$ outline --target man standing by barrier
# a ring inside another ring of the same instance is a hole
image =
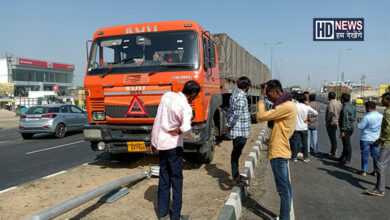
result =
[[[288,161],[291,157],[291,150],[290,148],[289,139],[293,134],[295,126],[297,114],[295,104],[292,103],[291,95],[288,93],[283,93],[282,84],[277,80],[270,80],[267,84],[266,90],[262,90],[262,95],[258,104],[258,111],[257,116],[259,121],[274,121],[273,128],[270,137],[268,156],[274,175],[277,190],[281,199],[280,210],[280,214],[279,216],[281,220],[290,220],[291,198],[292,194],[291,190],[291,186],[289,178],[289,174]],[[269,99],[274,103],[271,110],[265,112],[265,106],[264,97],[265,93]]]
[[[377,180],[376,187],[372,190],[366,190],[366,192],[372,195],[379,196],[384,196],[385,192],[385,187],[386,175],[385,177],[386,170],[390,163],[390,91],[382,95],[382,104],[387,107],[384,112],[381,127],[380,137],[375,141],[374,146],[378,146],[381,145],[377,162]]]
[[[350,95],[346,93],[343,93],[341,97],[341,103],[343,104],[339,119],[340,134],[340,138],[342,138],[343,147],[343,151],[339,159],[340,163],[345,165],[350,163],[351,162],[352,150],[350,139],[353,133],[354,127],[354,123],[356,120],[356,107],[351,104],[350,103]]]
[[[239,159],[241,155],[247,140],[250,136],[250,131],[251,117],[249,112],[248,107],[247,93],[251,85],[251,81],[246,77],[240,77],[237,82],[237,87],[238,87],[230,97],[230,104],[225,132],[229,138],[233,140],[233,149],[231,155],[231,164],[233,183],[242,185],[247,187],[247,183],[243,180],[247,180],[247,178],[239,175]]]
[[[376,147],[372,144],[379,138],[380,134],[382,118],[383,118],[382,114],[376,111],[376,105],[373,101],[369,101],[365,103],[366,114],[363,119],[359,118],[357,119],[358,124],[358,128],[361,130],[360,135],[361,159],[361,170],[357,173],[363,176],[366,176],[366,171],[368,160],[370,153],[373,159],[374,169],[372,175],[376,176],[376,163],[379,151],[379,147]]]
[[[328,94],[328,98],[329,102],[326,110],[325,119],[327,132],[331,143],[331,148],[329,153],[328,154],[329,158],[334,159],[336,159],[337,143],[337,139],[336,134],[338,125],[338,121],[340,112],[340,105],[336,100],[336,94],[335,92],[331,92]]]
[[[191,129],[192,109],[189,104],[197,97],[200,90],[200,85],[195,81],[191,80],[186,83],[182,91],[178,93],[170,92],[165,93],[162,97],[153,126],[152,135],[152,141],[151,151],[152,155],[157,150],[159,151],[160,169],[158,191],[158,214],[160,219],[169,219],[170,191],[171,185],[173,194],[172,211],[171,219],[178,220],[181,218],[183,177],[182,173],[183,165],[183,139],[182,134],[190,131]]]
[[[317,156],[318,152],[317,137],[318,123],[318,115],[313,114],[309,116],[308,127],[308,152],[310,153],[311,138],[313,141],[313,155],[316,156]],[[316,96],[315,94],[311,94],[309,95],[310,107],[313,109],[317,111],[318,114],[320,112],[320,108],[318,104],[316,102]]]

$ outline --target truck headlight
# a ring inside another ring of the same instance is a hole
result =
[[[92,116],[93,120],[98,121],[105,121],[106,117],[105,119],[105,112],[103,111],[94,111],[93,113],[92,111]]]

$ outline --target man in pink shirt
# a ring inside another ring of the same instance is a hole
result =
[[[159,151],[160,169],[159,175],[158,198],[158,211],[159,219],[169,219],[170,186],[172,185],[172,190],[173,198],[171,219],[178,220],[182,217],[180,215],[182,204],[182,193],[183,177],[182,173],[183,165],[183,141],[182,134],[190,131],[191,129],[192,109],[189,104],[197,97],[200,90],[200,85],[195,81],[191,80],[186,83],[182,91],[178,93],[168,92],[163,95],[160,103],[154,123],[152,132],[151,149],[152,155],[157,150]]]

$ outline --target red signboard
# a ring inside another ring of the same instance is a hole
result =
[[[47,62],[43,61],[39,61],[26,59],[19,58],[19,64],[26,65],[38,66],[47,67]]]
[[[39,61],[27,59],[19,58],[19,59],[18,63],[22,65],[38,66],[47,68],[64,69],[70,70],[74,70],[74,65],[63,64],[50,62],[44,61]]]
[[[74,69],[74,65],[62,64],[57,63],[53,63],[52,68],[63,69],[75,70]]]

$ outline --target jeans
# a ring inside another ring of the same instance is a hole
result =
[[[318,152],[317,134],[317,129],[309,129],[308,132],[308,153],[310,153],[310,149],[311,139],[313,140],[313,145],[314,153],[317,154]]]
[[[371,156],[373,159],[374,171],[378,170],[377,169],[376,165],[379,152],[379,147],[374,147],[373,144],[375,142],[371,141],[360,141],[361,155],[361,162],[362,172],[366,172],[366,171],[368,160],[370,154],[371,152]]]
[[[330,153],[334,156],[336,155],[337,147],[337,139],[336,135],[337,131],[337,125],[328,125],[330,126],[326,126],[327,131],[331,144],[331,148]]]
[[[386,178],[385,176],[387,167],[390,165],[390,146],[381,146],[379,153],[379,155],[377,161],[377,182],[376,187],[379,191],[384,192],[386,187],[385,184]]]
[[[304,155],[304,159],[308,158],[309,155],[308,154],[307,144],[308,136],[308,131],[306,130],[302,130],[304,131],[294,131],[292,138],[292,156],[293,158],[297,158],[298,149],[299,141],[299,137],[302,142],[302,150]]]
[[[279,216],[281,220],[289,220],[290,218],[291,199],[292,195],[291,185],[289,179],[289,175],[288,160],[283,158],[274,158],[276,159],[271,159],[270,162],[274,176],[276,187],[281,200],[280,207],[280,212]]]
[[[180,215],[182,206],[182,197],[183,177],[182,173],[183,167],[183,147],[177,147],[172,149],[159,151],[160,167],[159,179],[158,192],[158,212],[159,218],[164,217],[169,214],[170,196],[170,189],[172,185],[173,200],[172,207],[172,215],[171,219],[177,220],[180,219]]]
[[[341,157],[343,161],[344,160],[350,162],[351,160],[352,149],[350,139],[352,135],[353,131],[353,129],[348,129],[350,130],[347,130],[343,133],[345,134],[343,138],[342,136],[343,150]]]
[[[238,137],[233,140],[233,149],[231,155],[231,163],[232,175],[233,179],[239,176],[239,167],[238,169],[239,163],[239,159],[242,153],[242,151],[246,143],[247,139],[242,137]]]

